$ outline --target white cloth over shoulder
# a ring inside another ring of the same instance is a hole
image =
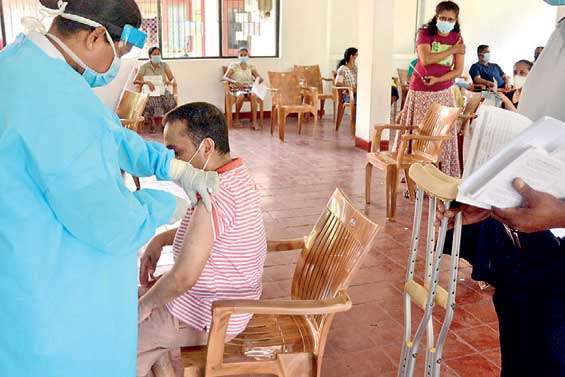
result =
[[[524,87],[522,97],[518,109],[518,111],[533,121],[539,120],[542,116],[550,116],[565,122],[565,19],[562,19],[553,33],[548,42],[529,75]]]

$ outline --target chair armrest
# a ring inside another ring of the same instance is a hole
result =
[[[300,250],[305,247],[305,238],[300,238],[296,239],[281,240],[271,241],[267,241],[267,250],[270,252],[276,252],[285,251]]]
[[[476,114],[472,114],[464,115],[466,114],[461,114],[460,116],[459,114],[459,119],[464,120],[472,120],[477,118],[479,116]]]
[[[397,159],[397,165],[400,166],[402,165],[404,157],[407,155],[409,143],[411,141],[422,141],[439,142],[448,141],[456,137],[454,136],[429,136],[414,134],[406,134],[401,136],[400,140],[400,144],[398,148]]]
[[[318,88],[312,87],[302,87],[301,90],[303,96],[311,98],[314,104],[317,103],[318,99]]]
[[[376,124],[374,127],[373,138],[371,148],[371,153],[381,152],[380,147],[382,136],[382,132],[387,129],[390,130],[409,131],[414,130],[418,130],[418,126],[406,126],[394,124]]]
[[[322,77],[322,80],[325,81],[333,82],[334,80],[335,79],[331,78]]]
[[[213,307],[214,316],[218,312],[229,312],[233,314],[249,314],[294,315],[314,315],[329,314],[347,311],[352,307],[351,299],[345,291],[340,291],[336,297],[332,299],[320,300],[221,300],[214,302]]]

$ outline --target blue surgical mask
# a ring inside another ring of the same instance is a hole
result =
[[[555,6],[561,6],[565,5],[565,0],[543,0],[550,5]]]
[[[153,55],[155,56],[151,56],[151,62],[155,64],[160,64],[162,62],[162,58],[161,55]]]
[[[436,25],[440,33],[445,34],[446,34],[452,31],[455,27],[455,22],[444,21],[438,20]]]
[[[249,61],[249,57],[247,56],[240,56],[239,59],[240,63],[248,63]]]
[[[491,58],[491,54],[489,53],[484,53],[483,56],[483,60],[486,62],[490,62]]]

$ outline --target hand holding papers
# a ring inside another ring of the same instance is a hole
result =
[[[146,84],[143,88],[143,91],[149,93],[150,98],[151,97],[157,97],[165,94],[165,89],[166,91],[164,80],[163,81],[163,76],[159,75],[148,75],[143,77],[144,81],[152,83],[155,89],[151,90]]]
[[[258,97],[259,99],[264,100],[268,92],[267,86],[266,85],[264,81],[262,81],[258,76],[252,86],[251,93],[252,93]]]

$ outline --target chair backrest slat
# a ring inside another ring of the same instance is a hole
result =
[[[306,66],[294,65],[294,71],[297,75],[299,79],[304,81],[308,87],[314,87],[318,89],[321,94],[323,91],[323,84],[322,77],[319,65],[310,65]]]
[[[295,72],[268,72],[269,79],[271,88],[276,90],[274,98],[277,102],[277,105],[297,105],[301,103],[301,89],[298,77]]]
[[[348,287],[353,274],[359,266],[363,256],[369,251],[379,228],[379,226],[367,218],[354,207],[341,190],[336,189],[314,228],[306,240],[306,245],[298,260],[293,279],[291,293],[292,299],[320,300],[334,298],[338,292]],[[321,326],[324,321],[325,315],[309,317],[314,326]]]
[[[461,112],[461,108],[443,106],[436,103],[433,103],[419,126],[419,134],[425,136],[447,136],[454,135],[452,130]],[[417,141],[413,145],[413,152],[415,155],[424,156],[435,161],[439,159],[441,153],[443,142]]]

